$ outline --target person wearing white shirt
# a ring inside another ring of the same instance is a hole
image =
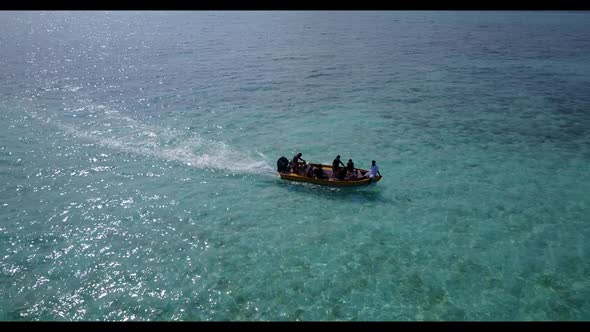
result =
[[[375,160],[372,160],[372,164],[370,169],[365,175],[365,177],[369,177],[370,178],[369,183],[370,184],[375,176],[377,175],[381,176],[380,172]]]

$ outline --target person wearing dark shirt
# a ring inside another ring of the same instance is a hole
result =
[[[348,163],[347,164],[347,171],[349,179],[353,180],[357,179],[356,169],[355,168],[352,159],[349,159]]]
[[[298,174],[299,170],[299,160],[303,161],[303,163],[307,162],[301,158],[302,154],[303,153],[298,153],[298,154],[294,156],[292,161],[291,164],[291,165],[293,172],[294,173]]]
[[[337,174],[336,176],[338,180],[345,180],[346,175],[347,173],[347,169],[344,167],[339,169]]]
[[[326,175],[323,171],[321,167],[322,166],[314,168],[314,174],[317,179],[326,179],[327,177]]]
[[[354,170],[354,164],[352,160],[353,159],[349,159],[349,160],[346,166],[348,171],[351,172],[355,171]]]
[[[338,173],[339,175],[340,164],[343,166],[345,166],[340,159],[341,155],[337,155],[332,164],[333,177],[336,177]]]

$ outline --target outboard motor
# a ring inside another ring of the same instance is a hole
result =
[[[278,159],[277,164],[277,171],[281,173],[288,172],[290,171],[289,165],[289,161],[286,157],[282,156],[282,157]]]

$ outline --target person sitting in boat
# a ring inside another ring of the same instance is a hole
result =
[[[345,166],[340,159],[341,155],[337,155],[332,164],[333,177],[337,177],[337,176],[339,173],[340,168],[340,164],[343,166]]]
[[[345,180],[347,173],[347,169],[343,167],[339,169],[336,175],[336,178],[339,180]]]
[[[381,176],[380,172],[375,160],[372,160],[372,165],[370,169],[364,176],[366,178],[370,178],[369,183],[371,183],[374,177],[378,175]]]
[[[314,173],[314,169],[315,167],[310,165],[306,165],[308,166],[305,166],[305,173],[307,177],[313,178]]]
[[[307,165],[305,164],[301,165],[299,165],[299,174],[304,175],[306,175],[307,167]]]
[[[314,167],[314,175],[316,179],[327,179],[328,177],[325,173],[321,167]]]
[[[358,176],[357,175],[356,169],[354,168],[354,164],[352,160],[353,159],[349,159],[346,169],[347,169],[347,178],[351,180],[356,180]]]
[[[348,172],[353,172],[354,170],[354,164],[352,160],[353,159],[349,159],[347,165],[346,165]]]
[[[302,154],[303,153],[297,153],[299,154],[295,155],[291,163],[291,166],[293,173],[299,174],[299,161],[302,161],[305,165],[306,161],[301,158]]]

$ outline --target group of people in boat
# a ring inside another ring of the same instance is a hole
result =
[[[318,164],[318,166],[307,164],[305,160],[301,158],[303,153],[297,153],[288,165],[285,170],[289,170],[293,173],[317,179],[335,179],[343,181],[346,180],[359,180],[367,178],[373,179],[373,177],[377,175],[381,176],[381,175],[374,159],[369,171],[360,170],[355,168],[352,159],[349,159],[346,165],[340,160],[341,156],[337,155],[332,164],[332,173],[330,177]]]

